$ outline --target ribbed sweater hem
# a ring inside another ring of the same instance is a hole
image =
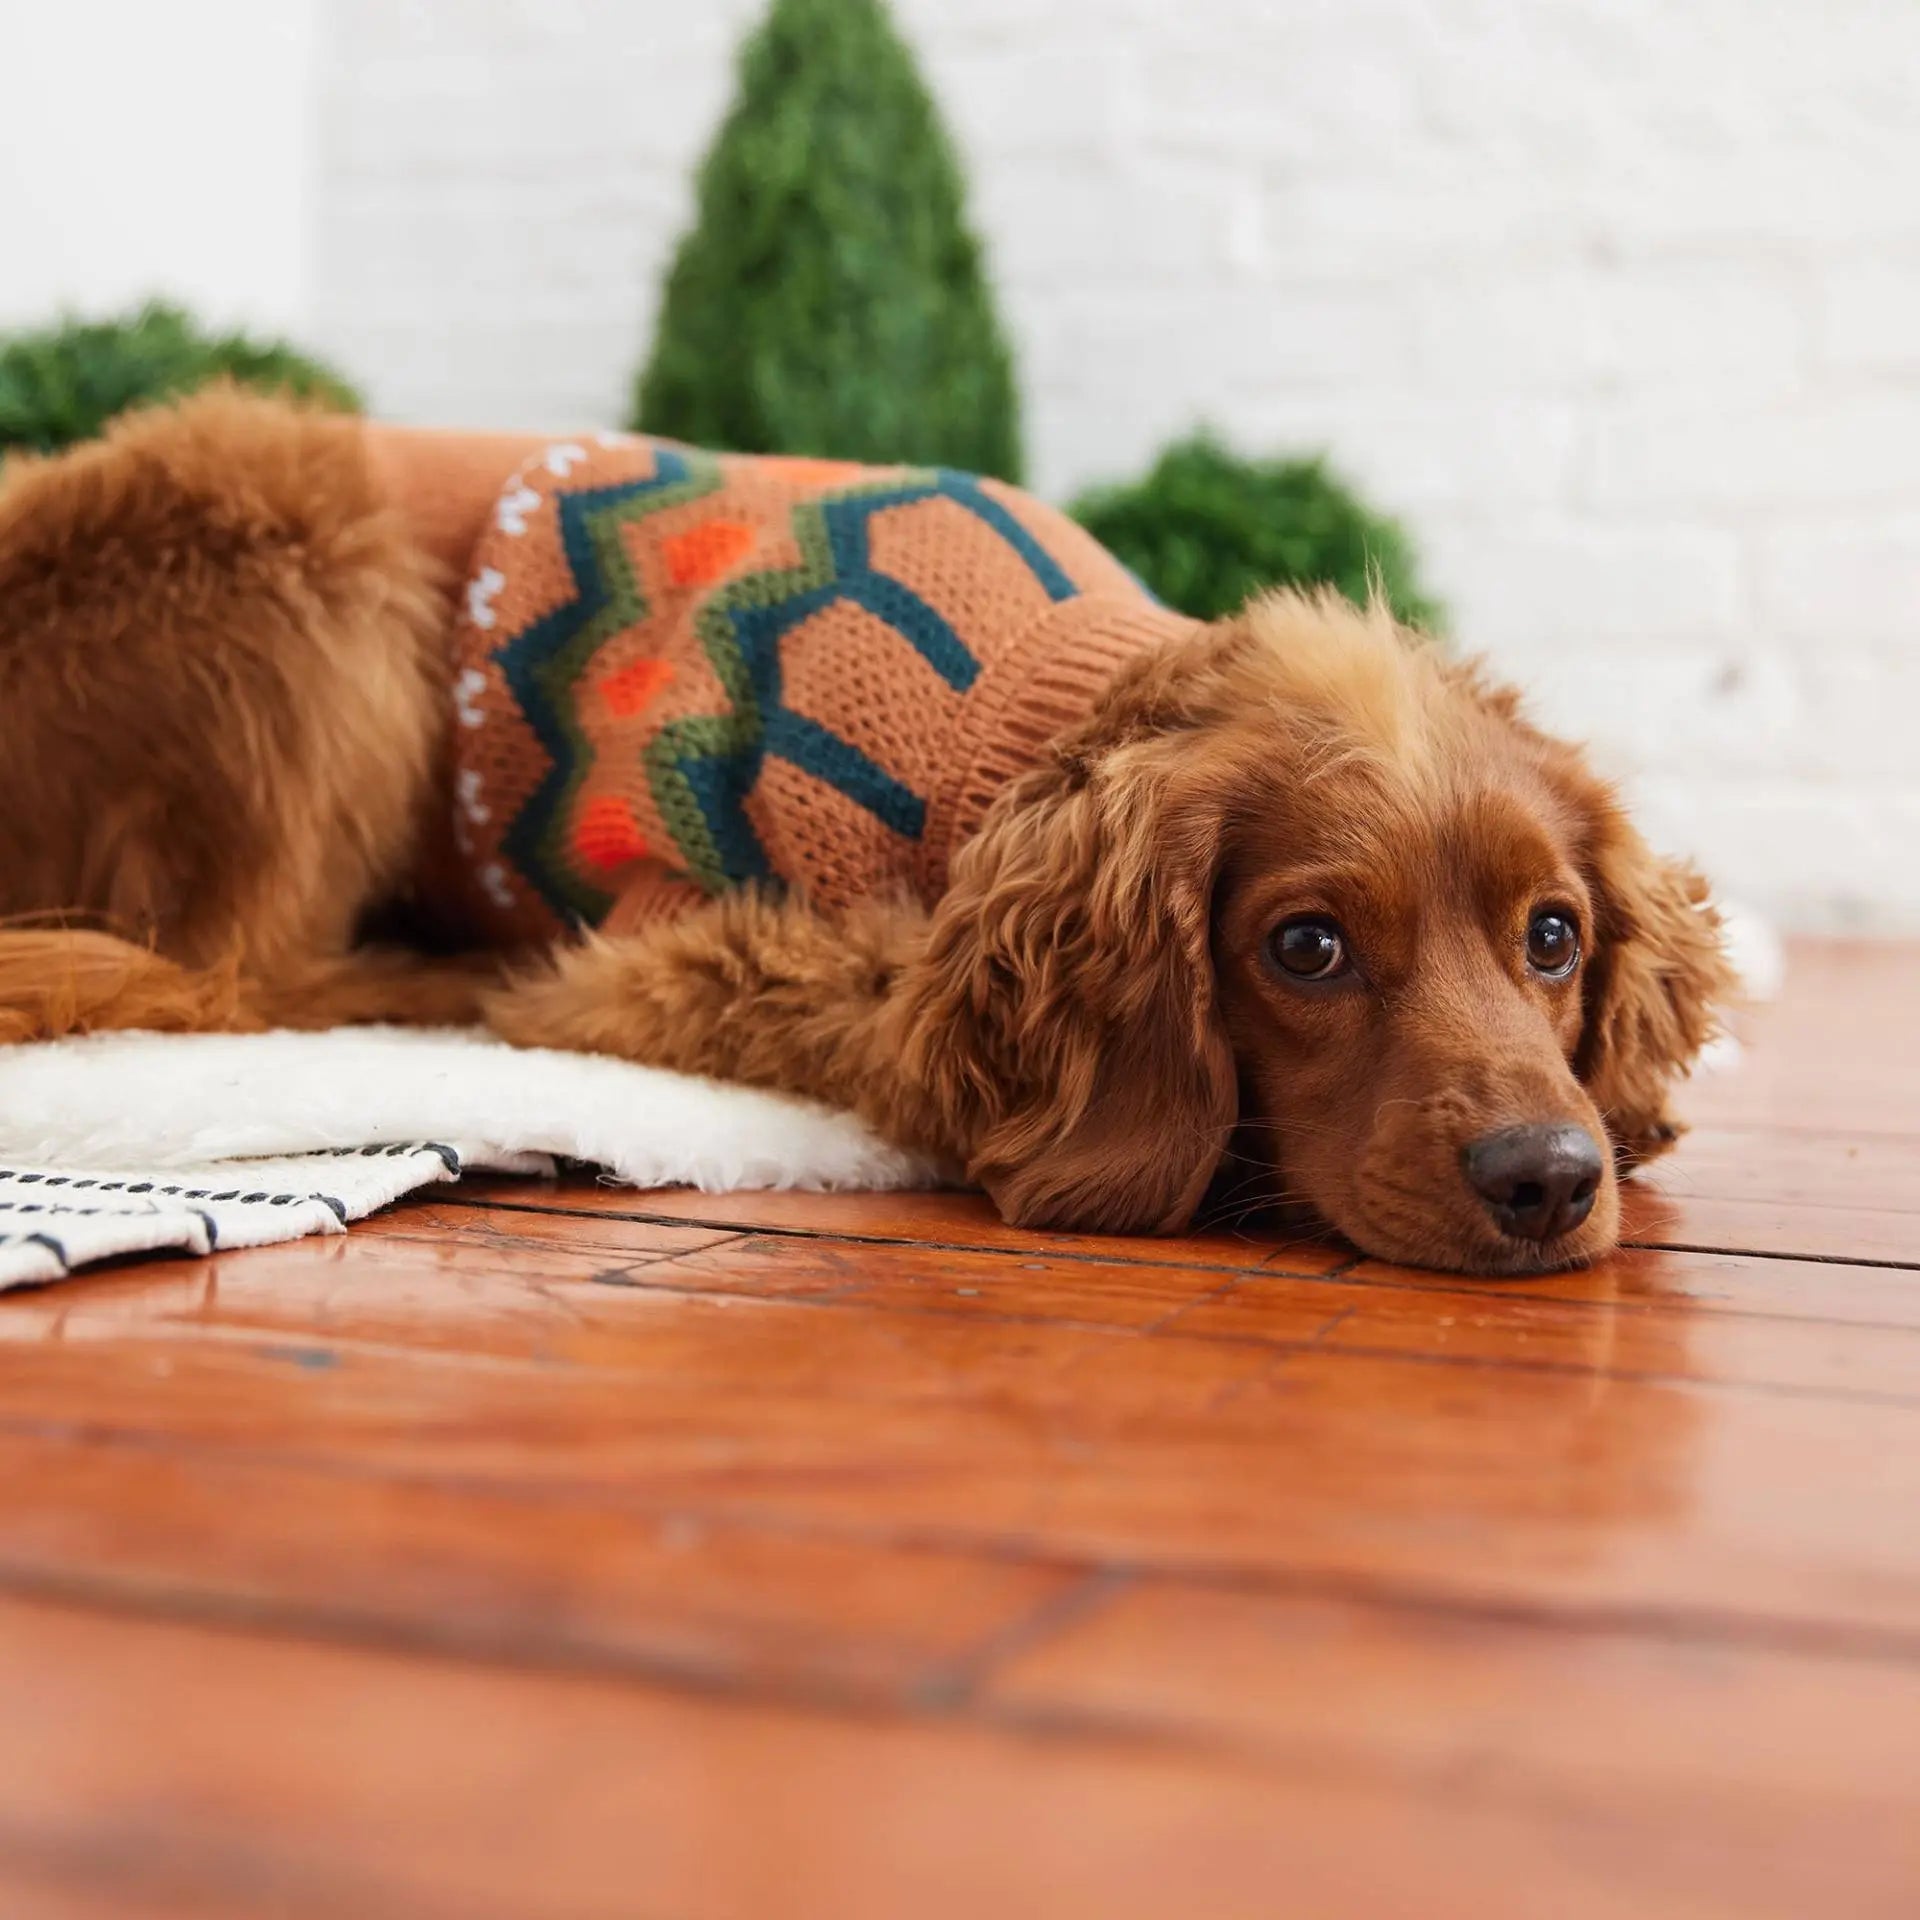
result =
[[[918,890],[929,902],[945,891],[952,856],[978,830],[992,804],[1013,780],[1043,762],[1046,744],[1090,715],[1115,678],[1134,661],[1194,631],[1198,623],[1141,598],[1087,595],[1060,603],[994,656],[970,691],[952,745],[953,774],[931,794],[919,861]]]

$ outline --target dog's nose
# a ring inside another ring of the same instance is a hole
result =
[[[1572,1231],[1588,1217],[1604,1172],[1600,1147],[1585,1129],[1574,1124],[1521,1124],[1492,1132],[1470,1143],[1461,1154],[1466,1177],[1503,1232],[1519,1238],[1544,1241]]]

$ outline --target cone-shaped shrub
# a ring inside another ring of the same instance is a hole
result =
[[[741,53],[736,100],[701,167],[696,224],[681,243],[666,286],[653,353],[635,388],[633,425],[706,447],[951,466],[1016,479],[1021,465],[1018,408],[1010,362],[976,240],[968,227],[960,169],[933,102],[880,0],[777,0]]]

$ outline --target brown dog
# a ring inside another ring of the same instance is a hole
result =
[[[1286,1207],[1380,1256],[1499,1274],[1575,1263],[1608,1250],[1618,1233],[1617,1172],[1672,1143],[1667,1089],[1707,1036],[1728,976],[1700,881],[1653,857],[1575,750],[1529,727],[1511,694],[1338,598],[1279,595],[1169,643],[1117,675],[1096,708],[999,792],[935,900],[868,899],[835,913],[745,890],[515,962],[364,945],[444,838],[449,772],[448,582],[379,486],[358,427],[228,395],[128,420],[99,445],[9,470],[0,491],[0,913],[91,917],[147,943],[69,930],[0,934],[0,1038],[32,1038],[97,1027],[205,1028],[484,1018],[514,1041],[597,1051],[823,1098],[984,1184],[1011,1221],[1083,1229],[1176,1230],[1214,1194]]]

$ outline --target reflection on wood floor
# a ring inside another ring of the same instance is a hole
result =
[[[1594,1272],[1484,1284],[1229,1234],[1155,1243],[1018,1234],[973,1196],[701,1196],[503,1182],[400,1208],[343,1239],[144,1266],[0,1302],[0,1910],[7,1916],[517,1920],[693,1916],[899,1920],[1257,1916],[1914,1915],[1920,1887],[1920,955],[1896,948],[1802,947],[1783,1003],[1752,1023],[1746,1062],[1690,1091],[1698,1131],[1629,1208],[1631,1248]]]

